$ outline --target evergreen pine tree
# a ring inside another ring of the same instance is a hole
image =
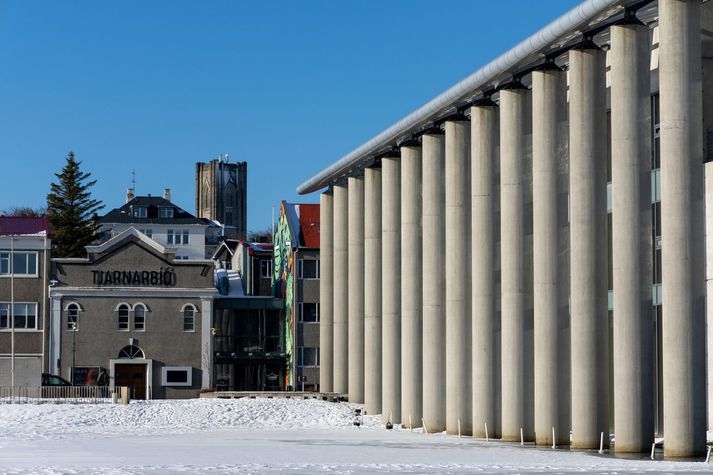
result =
[[[66,164],[60,173],[55,174],[59,182],[51,184],[51,190],[47,197],[47,210],[52,229],[52,239],[55,245],[53,252],[54,257],[82,257],[86,255],[85,246],[91,244],[97,237],[98,226],[95,219],[95,213],[103,208],[102,202],[91,198],[90,189],[97,181],[86,181],[92,174],[80,170],[81,161],[75,161],[74,153],[70,151],[66,158]]]

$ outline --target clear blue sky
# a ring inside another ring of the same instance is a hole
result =
[[[160,194],[165,186],[173,189],[173,202],[194,213],[194,164],[227,152],[233,160],[248,160],[248,209],[250,230],[269,227],[271,206],[281,200],[318,202],[317,194],[299,197],[294,189],[305,180],[580,2],[576,0],[451,1],[439,2],[418,0],[364,1],[125,1],[117,2],[0,0],[0,210],[18,206],[43,207],[53,174],[63,166],[66,153],[71,149],[97,181],[92,193],[110,209],[122,204],[135,167],[138,194]]]

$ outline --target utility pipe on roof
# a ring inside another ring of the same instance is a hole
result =
[[[343,157],[299,186],[296,191],[300,194],[306,194],[319,190],[341,175],[358,166],[360,162],[405,134],[411,132],[421,124],[437,117],[439,113],[458,105],[476,92],[478,88],[486,86],[532,55],[540,52],[569,32],[576,30],[609,8],[622,3],[624,0],[587,0],[548,25],[455,85]]]

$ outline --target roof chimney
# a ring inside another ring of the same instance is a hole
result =
[[[171,191],[170,188],[165,188],[163,192],[163,199],[170,201],[170,195]]]
[[[134,199],[134,190],[133,188],[129,188],[127,189],[126,198],[126,203],[127,203],[133,199]]]

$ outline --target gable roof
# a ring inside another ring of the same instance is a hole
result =
[[[175,249],[165,247],[134,228],[130,227],[108,240],[98,245],[86,246],[86,249],[89,254],[104,254],[111,250],[124,244],[128,240],[137,240],[143,243],[151,249],[162,255],[175,252]]]
[[[292,247],[315,249],[319,249],[320,245],[320,204],[294,203],[289,203],[283,200],[282,205],[284,209],[292,238]]]
[[[119,208],[115,208],[99,219],[100,224],[118,223],[131,224],[186,224],[207,225],[211,224],[209,220],[198,218],[169,201],[161,197],[145,196],[137,196]],[[173,218],[159,218],[159,208],[173,208]],[[133,216],[132,210],[140,207],[147,208],[147,215],[145,218]]]
[[[37,235],[42,236],[51,234],[51,227],[47,216],[33,217],[0,216],[0,235]]]

